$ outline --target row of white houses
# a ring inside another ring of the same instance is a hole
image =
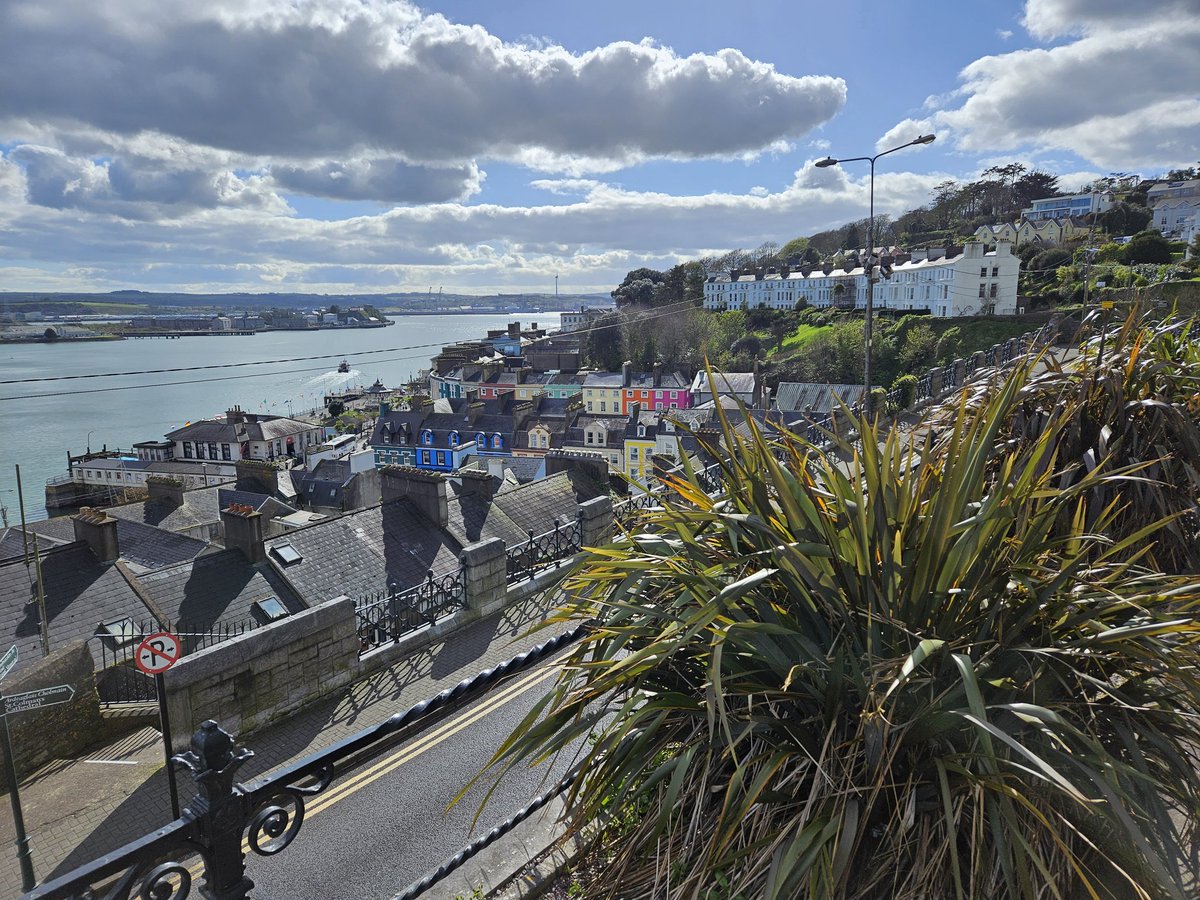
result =
[[[873,302],[877,309],[927,311],[935,317],[952,317],[985,314],[1010,315],[1017,313],[1017,289],[1020,261],[1007,242],[998,243],[994,251],[986,251],[983,243],[971,242],[960,249],[914,251],[909,258],[894,265],[891,275],[875,282]],[[867,279],[862,267],[847,270],[795,270],[785,275],[775,272],[710,276],[704,286],[704,308],[712,311],[755,308],[792,309],[802,300],[811,307],[865,308]]]

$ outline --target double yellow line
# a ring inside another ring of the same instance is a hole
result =
[[[548,665],[509,685],[497,694],[442,724],[413,743],[382,759],[326,793],[319,795],[305,807],[305,821],[392,772],[399,767],[432,749],[557,673],[557,666]],[[197,863],[188,869],[193,879],[199,877],[204,869],[202,863]],[[242,854],[250,853],[249,839],[243,839]]]

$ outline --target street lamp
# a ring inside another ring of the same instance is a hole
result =
[[[859,161],[868,161],[870,165],[869,211],[867,259],[865,265],[867,279],[865,309],[864,341],[865,345],[864,378],[865,397],[863,406],[870,411],[871,381],[873,295],[873,286],[875,279],[875,269],[872,260],[875,251],[874,220],[874,193],[875,161],[881,157],[911,146],[932,143],[935,139],[935,134],[926,134],[917,137],[909,142],[871,156],[844,158],[827,157],[815,162],[816,167],[824,168],[846,162]]]

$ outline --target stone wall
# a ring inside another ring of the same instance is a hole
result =
[[[40,660],[25,664],[3,682],[3,694],[12,695],[65,684],[75,688],[75,696],[70,702],[12,714],[8,719],[14,750],[14,760],[18,774],[23,777],[51,759],[70,758],[96,742],[104,732],[93,675],[94,667],[93,659],[85,641],[76,641]],[[7,787],[4,771],[0,767],[0,786]]]
[[[185,657],[164,674],[173,747],[177,752],[185,750],[192,735],[201,722],[212,717],[234,734],[255,730],[353,682],[361,673],[353,599],[341,597]]]

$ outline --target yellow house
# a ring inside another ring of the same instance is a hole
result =
[[[584,380],[582,388],[583,407],[585,412],[592,415],[620,415],[622,387],[627,383],[628,372],[623,373],[589,373]]]

